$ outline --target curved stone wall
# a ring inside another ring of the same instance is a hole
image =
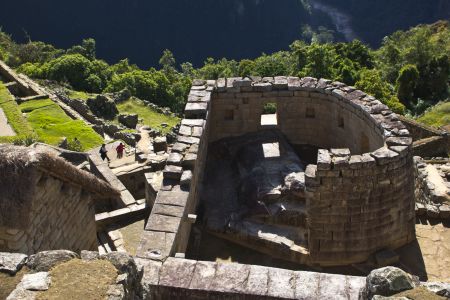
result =
[[[414,224],[414,176],[411,149],[412,140],[407,129],[389,109],[379,101],[358,90],[338,82],[314,78],[276,77],[272,78],[231,78],[214,81],[194,81],[185,112],[186,118],[182,123],[174,152],[181,153],[179,161],[170,161],[163,172],[168,185],[158,195],[144,235],[152,236],[162,231],[173,236],[172,243],[152,248],[159,249],[166,256],[185,251],[190,228],[187,215],[195,213],[206,156],[208,143],[223,138],[275,127],[281,130],[292,144],[308,144],[320,147],[316,164],[308,165],[305,174],[305,191],[306,199],[308,252],[291,253],[291,259],[302,263],[326,265],[343,265],[365,261],[378,250],[397,248],[415,239]],[[171,228],[159,228],[158,206],[173,202],[178,199],[183,209],[173,221]],[[277,125],[261,124],[261,115],[265,103],[277,103]],[[184,188],[180,185],[180,178],[186,174],[192,174],[189,186]],[[145,257],[148,250],[141,247],[138,255]]]

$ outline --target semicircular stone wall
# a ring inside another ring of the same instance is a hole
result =
[[[186,216],[196,213],[208,144],[219,139],[276,127],[285,134],[290,143],[316,145],[319,149],[317,163],[308,165],[305,172],[305,191],[307,218],[308,249],[297,253],[291,248],[290,259],[302,263],[329,266],[363,262],[379,250],[397,248],[415,239],[414,188],[414,176],[411,150],[412,140],[408,131],[395,114],[379,101],[363,92],[338,82],[323,79],[288,77],[263,78],[232,78],[206,81],[194,80],[177,140],[164,172],[166,183],[156,199],[146,230],[154,235],[161,233],[162,228],[152,228],[152,224],[157,224],[158,205],[177,200],[178,206],[182,206],[184,210],[175,227],[165,231],[173,234],[173,242],[164,244],[165,249],[159,249],[169,255],[185,251],[191,225]],[[265,103],[277,103],[277,123],[260,123]],[[192,173],[188,187],[184,179]],[[145,256],[145,249],[139,249],[140,255]]]

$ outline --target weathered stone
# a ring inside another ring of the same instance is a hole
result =
[[[192,176],[193,176],[192,171],[188,170],[185,171],[184,170],[181,176],[180,183],[181,186],[189,186],[191,184]]]
[[[48,272],[39,272],[37,273],[29,274],[25,274],[21,282],[22,286],[25,290],[36,291],[43,291],[48,290],[51,282]]]
[[[439,216],[440,218],[445,220],[450,219],[450,206],[445,204],[444,204],[440,206],[439,207]]]
[[[181,166],[183,158],[183,155],[180,154],[176,152],[172,152],[169,156],[167,160],[167,164],[171,165],[180,166]]]
[[[119,114],[118,119],[119,122],[128,128],[135,129],[138,123],[138,115],[136,114]]]
[[[333,156],[342,157],[350,156],[350,150],[347,148],[343,148],[345,149],[331,149],[330,151]]]
[[[423,286],[429,290],[430,291],[438,295],[443,297],[450,298],[450,283],[446,282],[426,282],[421,284],[421,286]]]
[[[319,149],[318,153],[317,164],[317,170],[330,170],[331,168],[331,157],[329,152],[328,151],[328,150],[323,149]]]
[[[398,268],[392,267],[386,267],[374,270],[367,276],[366,281],[366,287],[369,297],[372,297],[373,295],[390,296],[405,290],[413,289],[415,286],[412,279],[410,275]]]
[[[429,218],[439,218],[439,210],[437,206],[431,204],[427,204],[426,207],[426,213]]]
[[[49,251],[44,251],[30,256],[27,264],[28,268],[32,269],[39,272],[45,271],[43,272],[48,272],[51,268],[57,265],[76,258],[80,258],[77,254],[71,251],[65,250],[51,250]]]
[[[183,169],[182,168],[182,167],[171,165],[167,165],[164,170],[163,173],[165,179],[170,179],[179,180],[182,174]]]
[[[167,141],[166,137],[156,137],[153,142],[153,144],[154,152],[156,153],[164,151],[165,153],[167,150]]]
[[[82,250],[80,255],[82,260],[89,261],[98,259],[100,256],[99,252],[93,251]]]
[[[9,273],[7,274],[13,275],[17,273],[22,267],[26,262],[28,257],[27,255],[18,253],[8,253],[0,252],[0,272]]]
[[[399,156],[399,154],[398,153],[387,148],[383,147],[371,153],[371,154],[376,160],[379,165],[383,165],[388,163],[393,159]]]

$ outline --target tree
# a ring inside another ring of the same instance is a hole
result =
[[[92,62],[85,57],[80,54],[67,54],[49,62],[48,74],[48,78],[53,80],[60,81],[66,81],[76,89],[82,90],[85,89],[90,91],[90,88],[86,81],[90,74],[92,66]]]
[[[167,50],[164,50],[163,54],[159,61],[159,63],[165,73],[168,74],[173,73],[175,70],[176,61],[173,54],[170,50],[166,49]]]
[[[418,82],[419,78],[419,72],[415,65],[407,64],[400,70],[399,75],[396,81],[397,95],[398,99],[405,105],[409,105],[413,103],[414,99],[414,92]]]
[[[252,60],[246,59],[239,61],[239,76],[243,77],[252,75],[255,64]]]
[[[373,96],[385,104],[390,107],[390,109],[397,113],[404,114],[405,108],[403,104],[399,102],[398,98],[394,94],[390,86],[387,82],[383,81],[381,75],[380,71],[373,69],[363,69],[360,73],[360,79],[356,82],[355,87]]]

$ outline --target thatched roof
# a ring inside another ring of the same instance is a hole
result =
[[[23,215],[30,208],[36,182],[36,171],[40,171],[46,174],[54,177],[71,185],[81,187],[85,190],[94,194],[96,198],[113,198],[120,197],[120,192],[104,181],[85,171],[79,169],[63,159],[50,152],[43,149],[36,149],[4,144],[0,144],[0,226],[5,226],[8,224],[17,224],[17,218],[27,218]]]

